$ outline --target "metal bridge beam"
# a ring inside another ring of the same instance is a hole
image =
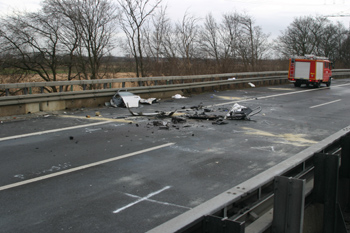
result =
[[[298,179],[289,177],[277,176],[274,182],[274,203],[273,212],[272,233],[301,233],[303,228],[305,191],[305,180]]]

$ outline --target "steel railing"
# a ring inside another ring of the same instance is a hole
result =
[[[204,88],[228,85],[232,85],[251,82],[274,82],[287,79],[287,71],[270,71],[268,72],[255,72],[237,73],[217,74],[205,75],[183,76],[152,77],[134,78],[103,79],[99,80],[81,80],[46,82],[16,83],[4,84],[0,84],[0,92],[5,95],[0,97],[0,106],[31,103],[47,101],[64,100],[90,98],[113,96],[119,88],[125,88],[136,94],[173,91],[200,88]],[[345,69],[341,70],[333,70],[333,77],[346,76],[350,76],[350,69]],[[53,87],[57,88],[58,92],[53,92],[47,93],[43,90]],[[11,90],[18,90],[16,95],[10,95]],[[73,91],[75,86],[82,88],[80,91]],[[118,88],[111,88],[115,84],[120,84]],[[36,87],[37,93],[32,92]],[[88,89],[93,86],[94,89]],[[18,92],[22,93],[18,96]]]
[[[350,125],[334,134],[279,164],[236,186],[192,209],[168,221],[147,232],[150,233],[168,233],[179,232],[194,233],[205,232],[209,229],[214,232],[251,233],[264,232],[272,227],[274,217],[283,215],[289,211],[293,211],[289,216],[299,217],[302,223],[303,214],[278,205],[274,205],[275,191],[281,187],[276,188],[276,178],[285,177],[292,182],[292,179],[298,179],[304,183],[303,190],[298,190],[294,187],[290,189],[301,193],[294,194],[289,190],[286,196],[302,196],[306,199],[302,206],[309,204],[307,199],[312,193],[316,196],[323,195],[329,191],[331,185],[323,184],[322,183],[330,182],[330,184],[337,184],[339,178],[337,175],[341,157],[341,168],[343,172],[348,170],[350,166]],[[325,182],[321,181],[319,177],[324,176],[329,170],[326,164],[332,164],[327,160],[325,161],[326,165],[319,166],[315,169],[315,161],[319,161],[319,155],[325,155],[325,158],[336,158],[333,178],[327,177]],[[328,195],[323,201],[325,205],[336,201],[336,196]],[[323,221],[332,221],[322,225],[329,226],[333,229],[337,221],[333,221],[331,216]],[[289,225],[285,227],[303,227],[295,224],[287,223],[282,223],[279,221],[274,225],[283,224]],[[336,213],[325,206],[325,212],[335,218]],[[344,192],[347,193],[349,187],[346,185]],[[292,201],[292,205],[298,206],[298,203]],[[342,150],[343,146],[347,146],[346,151]],[[333,230],[329,231],[322,232],[342,232]],[[301,231],[287,231],[290,232],[303,232]],[[276,230],[273,232],[286,232]],[[319,182],[314,182],[316,178]],[[334,188],[338,191],[338,186]],[[282,202],[287,203],[287,199]],[[348,174],[346,179],[350,178]],[[342,228],[337,225],[338,229]],[[310,223],[303,223],[311,225]]]

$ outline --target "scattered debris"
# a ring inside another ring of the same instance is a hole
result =
[[[255,87],[256,86],[252,83],[250,82],[248,83],[251,87]]]
[[[221,116],[213,115],[208,115],[204,112],[203,112],[199,114],[198,113],[192,114],[188,114],[187,117],[191,119],[206,120],[215,120],[219,118]]]
[[[229,80],[236,80],[236,78],[234,77],[230,78],[227,79]]]
[[[149,104],[150,105],[154,103],[158,103],[160,100],[161,99],[154,98],[142,99],[142,98],[138,101],[142,104]]]
[[[191,109],[195,110],[199,110],[203,108],[203,104],[202,101],[199,105],[190,107]]]
[[[96,111],[95,114],[95,116],[101,116],[100,112],[98,111]]]
[[[174,94],[176,95],[172,96],[172,98],[177,99],[188,98],[186,97],[185,97],[180,94]]]
[[[160,118],[171,117],[177,110],[170,112],[163,112],[163,111],[152,113],[147,113],[139,112],[137,113],[130,110],[132,109],[128,108],[129,112],[134,116],[152,116]]]
[[[225,119],[240,120],[250,120],[250,117],[255,115],[262,111],[260,106],[254,109],[240,105],[237,103],[235,103],[230,111],[226,114]]]
[[[153,122],[153,126],[166,126],[168,123],[164,121],[156,120],[154,121]]]
[[[173,121],[171,122],[175,124],[182,123],[186,123],[187,121],[185,117],[172,117],[171,121]]]
[[[228,122],[223,120],[224,119],[217,119],[216,121],[212,122],[212,124],[221,125],[228,124]]]

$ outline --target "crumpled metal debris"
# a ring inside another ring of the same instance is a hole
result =
[[[161,111],[152,113],[134,112],[129,108],[128,107],[129,112],[134,116],[151,116],[159,118],[171,117],[177,110],[171,112],[167,112]]]
[[[138,101],[142,104],[149,104],[150,105],[154,103],[158,103],[160,100],[161,99],[154,98],[142,99],[142,98]]]
[[[210,114],[212,115],[208,115],[204,112],[203,112],[199,114],[197,112],[194,114],[187,114],[186,116],[190,119],[206,120],[215,120],[219,118],[221,116]]]
[[[217,119],[216,121],[212,122],[212,124],[221,125],[228,124],[228,122],[223,119],[219,118],[221,119]]]
[[[237,103],[235,103],[229,112],[229,113],[226,114],[225,119],[240,120],[250,120],[250,116],[251,117],[261,112],[261,108],[260,106],[254,109],[240,105]]]
[[[172,117],[171,121],[173,121],[171,122],[175,124],[182,123],[186,123],[187,121],[185,117],[175,116],[177,117]]]
[[[151,105],[151,104],[159,102],[160,99],[156,98],[152,98],[144,99],[139,96],[125,90],[121,89],[111,98],[110,103],[105,103],[105,105],[109,107],[109,105],[115,107],[129,107],[127,108],[139,107],[139,103],[143,104],[147,104]]]
[[[139,102],[141,98],[141,97],[130,92],[124,91],[123,92],[121,88],[112,98],[110,101],[111,106],[116,107],[126,107],[130,108],[137,107],[139,106]]]

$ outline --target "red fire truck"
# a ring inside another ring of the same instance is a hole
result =
[[[332,73],[331,69],[332,63],[325,57],[319,57],[312,55],[306,55],[301,57],[294,57],[290,58],[289,62],[289,66],[288,79],[293,82],[295,87],[300,87],[302,83],[308,85],[312,84],[315,87],[320,87],[321,83],[325,83],[329,87],[331,84],[331,79]]]

